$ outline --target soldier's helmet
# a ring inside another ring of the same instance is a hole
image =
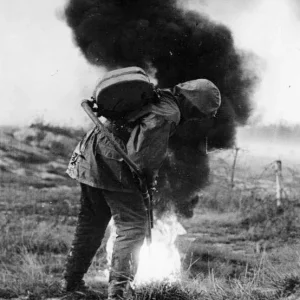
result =
[[[183,111],[184,117],[188,119],[191,118],[197,117],[197,113],[195,113],[195,109],[199,111],[201,115],[208,116],[215,116],[221,104],[221,95],[219,90],[215,84],[210,81],[206,79],[197,79],[178,84],[174,88],[174,92],[176,96],[178,96],[179,100],[184,102],[185,107]]]

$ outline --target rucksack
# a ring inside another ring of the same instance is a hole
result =
[[[113,119],[120,118],[127,114],[140,108],[153,100],[155,94],[153,85],[144,70],[138,67],[128,67],[108,72],[105,75],[96,86],[93,96],[98,106],[98,113],[106,117],[115,118]]]

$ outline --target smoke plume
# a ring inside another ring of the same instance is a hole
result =
[[[150,66],[156,69],[156,77],[159,87],[171,87],[178,83],[198,78],[205,78],[210,80],[219,87],[222,97],[222,105],[213,123],[204,123],[200,134],[193,138],[191,128],[178,128],[177,133],[170,139],[169,156],[161,171],[160,192],[161,199],[171,199],[175,206],[178,213],[187,216],[192,216],[192,209],[197,202],[196,192],[207,183],[209,172],[207,155],[203,150],[207,144],[209,148],[228,148],[234,144],[236,124],[245,124],[251,112],[249,97],[253,89],[256,79],[255,74],[244,68],[244,64],[247,60],[247,54],[242,53],[235,48],[233,37],[229,29],[223,25],[213,22],[207,17],[192,11],[187,11],[174,0],[69,0],[65,12],[68,25],[72,28],[75,41],[89,62],[95,65],[104,66],[108,69],[131,66],[138,66],[147,70]],[[169,203],[161,201],[160,208],[167,207]]]

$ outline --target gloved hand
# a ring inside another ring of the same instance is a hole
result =
[[[156,193],[157,180],[157,176],[151,173],[143,171],[145,177],[148,190],[149,193],[152,197],[155,191]],[[139,187],[140,189],[141,184],[140,179],[134,172],[133,175],[134,180]]]
[[[157,190],[157,182],[156,177],[155,179],[148,183],[147,184],[149,192],[153,197],[153,195]]]
[[[148,191],[150,195],[151,199],[152,198],[154,194],[157,190],[156,188],[157,186],[157,178],[158,176],[152,172],[144,172],[146,179]]]

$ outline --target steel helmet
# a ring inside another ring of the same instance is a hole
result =
[[[221,97],[219,89],[210,81],[206,79],[198,79],[190,81],[178,84],[174,87],[174,91],[175,95],[179,98],[180,105],[183,106],[182,113],[184,118],[186,119],[190,118],[191,110],[196,107],[200,112],[202,114],[208,116],[214,116],[221,104]]]

